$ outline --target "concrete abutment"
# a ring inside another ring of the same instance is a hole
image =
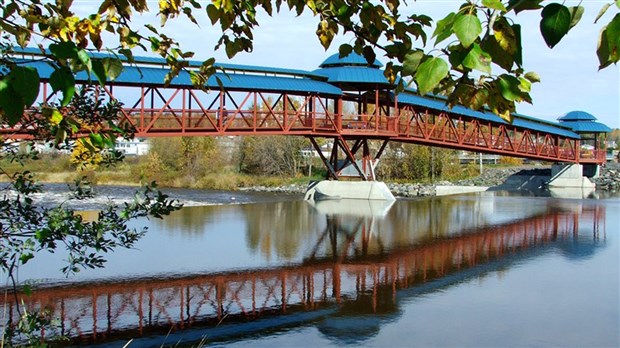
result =
[[[587,171],[584,173],[584,166],[580,164],[553,164],[551,170],[551,177],[547,184],[548,188],[594,188],[597,186],[587,177],[595,177],[598,172],[598,166],[594,169],[586,166]]]

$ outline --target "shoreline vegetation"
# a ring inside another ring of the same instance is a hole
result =
[[[34,175],[38,183],[72,183],[84,177],[93,185],[136,186],[145,185],[155,181],[160,188],[181,188],[209,190],[304,193],[309,182],[324,179],[326,171],[319,158],[315,156],[304,157],[300,154],[307,150],[307,140],[297,137],[247,136],[234,138],[226,137],[189,137],[153,138],[148,140],[149,147],[148,154],[127,156],[113,167],[106,167],[101,157],[90,157],[78,148],[71,153],[43,150],[34,158],[12,163],[5,159],[0,162],[0,167],[6,175],[0,176],[0,181],[8,181],[12,173],[27,171]],[[522,159],[501,156],[492,164],[484,164],[481,175],[479,163],[461,164],[458,151],[408,144],[389,144],[377,169],[377,177],[384,181],[396,196],[424,196],[435,195],[434,186],[481,186],[492,187],[502,185],[510,176],[529,175],[550,176],[550,164],[545,162],[535,162],[525,165]],[[608,163],[603,169],[597,183],[598,189],[610,191],[619,190],[620,170],[617,163]],[[18,152],[31,151],[26,147],[19,147]]]
[[[203,190],[244,191],[265,192],[276,192],[291,194],[303,194],[309,182],[324,179],[319,175],[310,177],[299,175],[294,177],[257,175],[240,173],[207,173],[198,180],[194,181],[189,178],[178,177],[172,180],[157,181],[159,188],[183,188]],[[434,196],[436,186],[482,186],[491,187],[503,185],[510,176],[519,175],[549,175],[550,170],[548,165],[485,165],[482,176],[478,173],[467,178],[458,180],[449,180],[441,178],[432,183],[428,179],[417,182],[402,180],[385,181],[392,192],[397,196],[405,197],[428,196]],[[42,183],[65,183],[69,184],[84,176],[88,178],[92,184],[100,185],[137,187],[148,183],[143,176],[136,176],[137,159],[133,158],[112,169],[78,170],[60,165],[59,161],[54,165],[38,163],[27,164],[21,169],[36,173],[37,180]],[[617,192],[620,188],[620,165],[611,162],[602,169],[600,178],[596,180],[598,190]]]

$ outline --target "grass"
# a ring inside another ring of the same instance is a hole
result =
[[[147,162],[142,158],[136,157],[128,157],[122,162],[111,168],[100,168],[93,170],[78,170],[71,164],[67,155],[43,155],[37,160],[24,161],[23,165],[6,161],[0,161],[0,168],[9,174],[19,171],[27,170],[36,174],[36,180],[46,183],[70,183],[85,175],[94,184],[104,185],[137,186],[153,181],[157,182],[160,187],[224,190],[234,190],[245,187],[262,186],[270,187],[294,185],[306,185],[309,181],[322,179],[326,170],[314,170],[315,174],[311,177],[303,175],[293,177],[252,175],[237,172],[231,167],[217,168],[216,172],[204,173],[190,173],[177,171],[161,166],[155,168],[149,167]],[[453,181],[478,176],[478,165],[471,164],[466,166],[449,166],[445,168],[442,177],[435,177],[435,182],[444,180]],[[485,165],[485,167],[511,167],[513,163],[503,164]],[[388,181],[399,183],[406,183],[412,181],[404,179],[392,179]],[[431,178],[415,180],[420,183],[431,183]],[[8,181],[7,176],[0,176],[0,181]]]
[[[305,176],[290,177],[268,176],[258,176],[234,172],[229,170],[219,173],[210,173],[199,175],[189,175],[171,171],[161,170],[153,171],[145,170],[137,158],[128,158],[123,162],[112,168],[100,168],[93,170],[78,170],[72,166],[68,159],[61,156],[41,156],[41,159],[24,161],[23,166],[18,163],[4,161],[0,161],[0,168],[10,174],[20,171],[29,171],[35,174],[36,181],[47,183],[70,183],[81,177],[86,176],[92,183],[102,185],[137,186],[152,181],[156,181],[160,187],[226,190],[233,190],[245,187],[260,186],[275,187],[296,184],[305,184],[311,180],[322,179],[318,176],[309,177]],[[0,181],[8,181],[7,175],[0,176]]]

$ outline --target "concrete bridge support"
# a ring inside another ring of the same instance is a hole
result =
[[[597,186],[584,175],[584,167],[580,164],[570,164],[566,163],[564,164],[556,164],[552,165],[551,179],[547,183],[548,188],[580,188],[593,189]]]
[[[329,159],[324,155],[314,137],[308,137],[327,169],[327,179],[310,183],[305,195],[305,199],[315,201],[344,199],[375,200],[394,201],[395,198],[385,183],[376,181],[375,168],[388,143],[386,138],[372,157],[367,138],[350,139],[348,140],[342,137],[335,137]],[[346,182],[340,179],[347,179]]]
[[[394,201],[395,198],[385,183],[377,181],[347,181],[323,180],[310,183],[304,197],[305,200],[311,200],[315,201],[348,199],[369,200],[375,200]]]

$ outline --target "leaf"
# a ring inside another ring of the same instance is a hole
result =
[[[343,58],[348,56],[353,50],[353,48],[351,45],[347,44],[341,44],[339,48],[339,58]]]
[[[541,13],[542,18],[540,24],[540,30],[543,37],[549,48],[553,48],[567,33],[570,28],[571,20],[571,16],[570,12],[566,6],[556,3],[552,3],[545,6]]]
[[[405,58],[404,57],[410,50],[407,45],[401,42],[398,42],[384,46],[385,52],[386,52],[386,56],[390,58],[396,58],[400,61],[403,62],[401,61]]]
[[[518,87],[521,92],[528,93],[531,91],[531,83],[528,79],[524,78],[519,78],[519,80],[520,82]]]
[[[583,15],[585,10],[583,6],[574,6],[568,8],[571,16],[571,21],[569,30],[571,28],[572,28],[579,23]]]
[[[500,48],[507,52],[508,54],[513,55],[517,48],[517,40],[515,32],[505,17],[500,17],[502,18],[497,19],[493,25],[494,36]]]
[[[65,141],[67,134],[66,130],[62,128],[59,128],[55,135],[55,140],[54,144],[57,145]]]
[[[510,8],[514,9],[515,13],[517,14],[522,11],[529,10],[536,10],[541,8],[542,6],[540,4],[544,0],[510,0],[509,3],[509,10]]]
[[[206,9],[207,13],[212,25],[215,25],[219,19],[220,15],[220,11],[217,7],[212,4],[209,4]]]
[[[127,60],[129,63],[133,63],[135,61],[134,58],[132,51],[129,49],[120,49],[118,52],[124,56],[125,56]]]
[[[611,3],[607,3],[603,5],[603,6],[599,12],[594,22],[596,24],[598,21],[606,12],[612,4]]]
[[[372,47],[368,45],[363,48],[363,55],[369,65],[375,64],[374,63],[376,59],[376,55]]]
[[[499,76],[498,81],[499,85],[502,96],[507,100],[512,102],[521,100],[521,92],[519,88],[520,82],[516,77],[509,75],[503,75]]]
[[[41,111],[43,116],[49,121],[52,126],[57,126],[63,119],[63,115],[56,108],[44,107],[43,107]]]
[[[336,33],[336,32],[330,22],[323,20],[318,25],[316,32],[316,34],[325,50],[328,49]]]
[[[471,96],[470,101],[468,107],[472,109],[477,110],[481,109],[485,104],[487,101],[489,96],[489,92],[487,89],[483,88],[479,89]]]
[[[482,27],[480,21],[477,16],[468,14],[466,15],[459,15],[455,21],[453,27],[454,32],[461,43],[467,49],[478,37],[482,32]]]
[[[449,52],[448,60],[451,65],[453,69],[461,71],[465,69],[462,64],[469,50],[463,48],[463,47],[460,43],[456,45],[452,45],[448,47],[450,54]]]
[[[57,58],[61,60],[70,59],[76,59],[78,56],[78,51],[77,47],[73,42],[69,41],[65,41],[57,44],[55,43],[49,45],[48,47],[51,53]]]
[[[450,13],[444,19],[437,21],[437,26],[432,36],[436,38],[435,46],[436,45],[451,36],[453,32],[452,28],[456,17],[456,13]]]
[[[5,6],[3,14],[3,18],[5,18],[5,19],[10,17],[19,9],[18,5],[14,2],[10,2]]]
[[[54,126],[58,125],[63,119],[63,115],[57,109],[53,109],[49,118],[50,123]]]
[[[516,64],[520,67],[523,65],[522,54],[521,30],[521,26],[517,24],[512,24],[512,28],[515,34],[516,42],[516,47],[514,55],[514,60]]]
[[[618,13],[607,26],[606,31],[606,37],[608,45],[609,55],[609,60],[612,62],[617,62],[620,58],[620,13]]]
[[[597,51],[597,56],[599,60],[599,70],[603,69],[611,64],[610,57],[608,40],[607,39],[607,29],[605,26],[601,31],[599,35]]]
[[[507,52],[499,45],[495,36],[488,36],[481,42],[481,48],[490,55],[493,62],[509,72],[512,68],[515,62],[514,55]]]
[[[449,65],[442,59],[437,57],[433,57],[420,64],[416,74],[415,79],[420,95],[425,95],[433,90],[449,72]]]
[[[103,148],[104,146],[103,138],[101,134],[97,133],[90,133],[89,136],[90,141],[92,145],[98,148]]]
[[[73,97],[75,93],[75,80],[73,74],[66,68],[60,68],[55,70],[50,76],[50,84],[54,92],[59,91],[63,92],[63,98],[61,102],[61,106],[66,106],[70,102]]]
[[[5,119],[9,126],[13,126],[19,122],[23,116],[24,112],[24,104],[21,99],[22,98],[12,87],[7,79],[0,79],[0,110]]]
[[[473,70],[478,70],[490,74],[491,72],[491,68],[490,64],[491,62],[491,58],[489,54],[483,50],[478,44],[474,44],[462,62],[463,66]]]
[[[500,0],[482,0],[482,5],[487,7],[488,8],[497,10],[505,12],[508,10],[506,8]]]
[[[106,76],[110,81],[114,81],[122,72],[124,68],[120,59],[107,57],[101,60]]]
[[[394,84],[397,78],[397,69],[394,68],[394,63],[390,61],[386,65],[383,74],[386,78],[390,84]]]
[[[527,73],[523,76],[527,79],[532,82],[540,82],[541,80],[539,75],[535,72],[532,71]]]
[[[413,76],[416,72],[420,64],[422,59],[424,56],[424,52],[420,50],[415,50],[405,55],[403,63],[403,67],[402,74],[406,76]]]
[[[79,60],[86,68],[88,72],[91,72],[92,70],[92,65],[90,57],[87,51],[83,49],[82,49],[78,51],[77,55]]]
[[[101,60],[97,59],[92,61],[92,69],[93,73],[99,82],[100,86],[104,86],[107,79],[106,78],[106,74]]]
[[[19,258],[22,264],[23,264],[27,263],[30,259],[34,258],[34,255],[31,253],[23,253],[25,254],[21,254]]]
[[[35,101],[39,93],[40,83],[40,79],[37,70],[31,67],[15,66],[11,71],[8,77],[13,85],[14,91],[22,96],[22,100],[26,108],[30,107]]]

